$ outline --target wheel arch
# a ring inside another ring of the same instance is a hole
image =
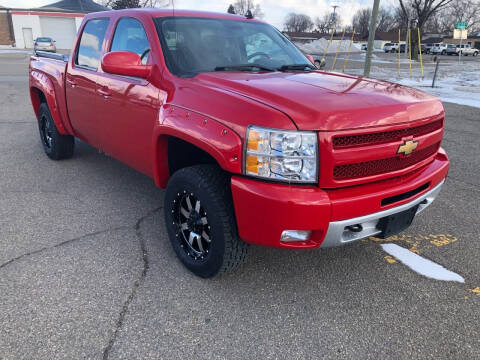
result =
[[[30,96],[32,104],[36,117],[38,117],[38,112],[41,104],[46,103],[56,126],[60,134],[65,135],[69,135],[69,134],[64,125],[56,99],[54,86],[51,80],[44,74],[37,71],[32,71],[30,77]]]
[[[166,116],[164,120],[154,131],[154,179],[157,186],[165,188],[171,175],[176,171],[184,167],[205,163],[215,163],[226,172],[233,173],[242,173],[241,163],[242,141],[239,135],[219,122],[178,108],[174,116]]]

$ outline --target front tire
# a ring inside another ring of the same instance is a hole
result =
[[[238,236],[230,187],[230,177],[215,165],[197,165],[179,170],[173,174],[168,184],[164,202],[165,218],[168,235],[174,250],[182,263],[192,272],[196,275],[205,278],[209,278],[222,273],[232,271],[244,262],[248,247]]]
[[[63,135],[59,133],[54,122],[48,107],[47,103],[41,103],[38,113],[38,123],[41,141],[45,152],[48,157],[53,160],[58,160],[72,158],[74,151],[74,137],[69,135]]]

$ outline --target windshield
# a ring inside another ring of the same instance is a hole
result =
[[[39,39],[38,37],[36,41],[39,42],[50,42],[52,41],[51,38],[41,37]]]
[[[253,70],[252,65],[259,65],[265,70],[277,69],[287,65],[295,65],[310,64],[307,58],[287,39],[278,31],[270,25],[254,22],[207,18],[167,17],[155,19],[167,65],[170,71],[179,76],[191,76],[203,72],[234,70],[243,66],[242,70]]]

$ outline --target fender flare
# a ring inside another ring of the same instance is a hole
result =
[[[160,112],[160,123],[155,127],[153,136],[154,146],[153,145],[154,153],[153,160],[154,178],[156,185],[162,188],[166,187],[170,176],[168,164],[168,137],[174,137],[183,140],[195,146],[204,151],[214,158],[220,167],[227,172],[241,174],[242,172],[242,139],[238,134],[228,127],[217,121],[185,109],[166,105]]]
[[[32,71],[30,75],[30,94],[31,100],[34,110],[36,116],[38,119],[38,112],[40,105],[40,100],[36,91],[40,91],[44,95],[49,109],[55,124],[60,134],[65,135],[70,135],[66,130],[56,101],[54,85],[47,75],[37,71]]]

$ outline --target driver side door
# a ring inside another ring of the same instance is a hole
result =
[[[158,118],[160,105],[159,98],[159,90],[146,79],[128,76],[112,74],[100,71],[98,75],[99,103],[98,108],[103,129],[102,134],[102,143],[106,153],[149,176],[153,175],[153,144],[152,140],[154,125]],[[131,51],[142,57],[142,63],[151,65],[153,61],[150,44],[143,26],[139,20],[131,17],[122,17],[117,20],[110,47],[106,52],[117,51]]]

